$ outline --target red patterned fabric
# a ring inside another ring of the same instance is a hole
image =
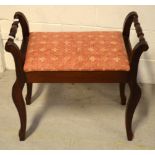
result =
[[[24,68],[24,72],[37,71],[130,71],[129,62],[127,56],[127,54],[121,32],[110,32],[104,32],[34,32],[30,33],[29,40]]]

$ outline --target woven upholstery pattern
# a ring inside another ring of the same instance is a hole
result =
[[[130,69],[129,63],[126,50],[124,44],[122,33],[115,31],[116,32],[107,31],[103,32],[96,31],[94,32],[30,32],[29,40],[24,67],[24,72],[39,71],[129,71]]]

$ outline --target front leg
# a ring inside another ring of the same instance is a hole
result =
[[[126,111],[126,128],[127,136],[128,140],[132,140],[133,139],[132,124],[133,115],[135,111],[137,105],[141,97],[141,90],[137,83],[131,83],[133,84],[129,84],[130,90],[130,95],[127,106]]]
[[[17,79],[13,86],[12,91],[12,97],[15,105],[19,114],[20,120],[20,126],[19,135],[20,141],[21,141],[25,140],[26,124],[26,110],[24,101],[23,97],[22,92],[24,85],[24,83],[18,80]]]

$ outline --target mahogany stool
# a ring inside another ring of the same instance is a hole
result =
[[[141,90],[137,82],[137,75],[138,65],[141,54],[149,48],[144,36],[142,29],[138,20],[138,16],[136,12],[129,13],[126,18],[124,23],[122,32],[116,31],[103,31],[81,32],[29,32],[29,28],[27,20],[23,13],[17,11],[14,16],[14,21],[12,25],[8,39],[5,46],[6,51],[10,52],[14,59],[16,71],[16,80],[12,89],[12,97],[20,118],[20,124],[19,137],[21,141],[25,140],[26,134],[26,113],[25,102],[23,98],[22,91],[25,84],[27,85],[27,94],[25,99],[27,105],[31,104],[32,83],[119,83],[120,89],[121,104],[126,105],[125,84],[128,84],[130,89],[130,96],[127,104],[125,117],[127,137],[129,141],[133,139],[132,124],[132,120],[135,109],[141,97]],[[132,49],[129,37],[130,35],[130,29],[133,22],[139,41]],[[23,39],[20,49],[14,41],[19,23],[21,24]]]

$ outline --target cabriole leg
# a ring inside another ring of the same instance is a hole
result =
[[[132,140],[133,139],[132,124],[133,115],[135,111],[137,105],[141,97],[141,90],[137,83],[133,84],[129,84],[130,90],[130,95],[127,106],[126,111],[126,128],[127,136],[128,140]]]
[[[17,80],[16,81],[13,86],[12,91],[12,97],[15,105],[19,114],[20,120],[20,126],[19,135],[20,141],[21,141],[25,140],[26,124],[26,110],[24,101],[23,97],[22,92],[24,85],[24,83]]]

